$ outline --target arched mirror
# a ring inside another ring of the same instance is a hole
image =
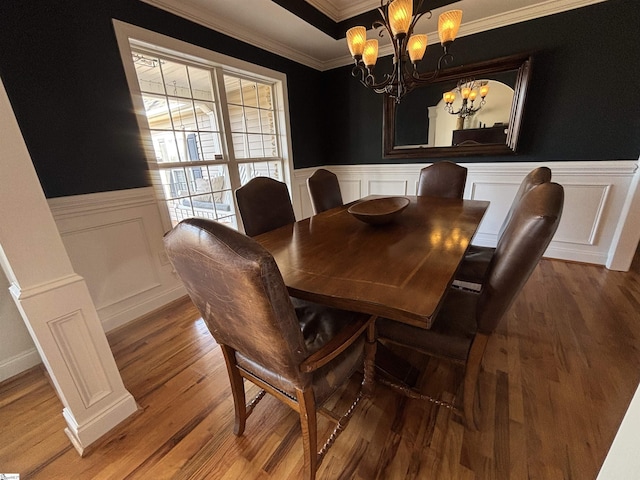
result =
[[[383,144],[385,158],[417,158],[512,154],[516,152],[522,119],[524,105],[531,69],[531,57],[527,55],[517,55],[475,64],[448,69],[433,83],[415,89],[406,95],[398,105],[389,97],[385,98],[383,121]]]

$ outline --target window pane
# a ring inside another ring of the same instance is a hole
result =
[[[260,115],[259,110],[255,108],[245,107],[244,111],[246,124],[246,131],[253,133],[261,133],[260,119]]]
[[[173,128],[177,130],[196,130],[197,128],[192,102],[181,98],[169,97],[169,104],[171,117],[173,121]]]
[[[260,108],[272,110],[273,109],[273,105],[272,90],[270,85],[258,84],[258,88],[259,106]]]
[[[262,133],[269,134],[276,134],[275,124],[275,120],[273,111],[260,110],[261,123]]]
[[[275,135],[265,135],[262,137],[264,148],[264,157],[278,157],[278,149],[276,137]]]
[[[141,92],[158,93],[162,94],[165,93],[164,87],[160,70],[160,60],[153,56],[136,52],[132,52],[132,56]]]
[[[196,113],[196,117],[199,130],[220,131],[217,120],[217,115],[215,109],[215,104],[211,102],[195,101],[194,104]]]
[[[174,168],[172,169],[162,169],[159,171],[163,189],[164,190],[165,198],[169,199],[187,196],[189,193],[186,173],[183,168]]]
[[[246,142],[246,135],[238,133],[232,133],[232,138],[234,153],[235,157],[239,159],[248,158],[248,154]]]
[[[175,139],[174,131],[151,131],[154,149],[156,156],[156,160],[158,163],[179,162],[180,159]]]
[[[243,103],[246,106],[254,107],[258,107],[257,89],[256,82],[241,79]]]
[[[224,75],[225,90],[227,99],[227,103],[232,104],[238,105],[242,105],[242,101],[240,89],[240,81],[238,78]]]
[[[245,132],[246,130],[244,122],[243,108],[240,106],[228,105],[229,113],[230,127],[232,132]]]
[[[206,132],[200,132],[199,135],[198,151],[201,155],[198,160],[212,161],[213,160],[223,160],[220,133]]]
[[[144,95],[143,98],[146,115],[151,129],[172,129],[167,101],[165,97],[148,95]]]
[[[189,78],[191,86],[192,98],[212,101],[215,99],[209,71],[191,66],[188,67]]]
[[[262,139],[262,135],[248,135],[249,150],[249,154],[250,158],[259,158],[264,157],[264,153]]]
[[[167,94],[184,97],[191,97],[191,92],[187,74],[186,66],[166,59],[161,65],[165,85]]]

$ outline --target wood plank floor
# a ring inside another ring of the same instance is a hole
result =
[[[319,471],[319,479],[595,479],[640,378],[640,261],[637,254],[631,273],[611,272],[602,267],[543,260],[489,343],[480,380],[481,423],[479,431],[467,431],[449,410],[400,397],[379,384],[373,399],[362,401],[347,429],[331,449]],[[144,411],[116,430],[112,436],[85,458],[80,458],[63,432],[62,406],[40,368],[0,384],[0,472],[20,473],[23,479],[299,479],[302,468],[300,433],[297,414],[267,395],[250,418],[243,438],[232,435],[233,407],[222,354],[191,304],[187,302],[140,320],[107,335],[127,388]],[[421,381],[422,391],[450,400],[454,397],[457,372],[444,362],[413,358],[425,368]],[[358,378],[330,402],[342,410],[350,403],[359,382]],[[320,418],[320,438],[327,435],[332,424]]]

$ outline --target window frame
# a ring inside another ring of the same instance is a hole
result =
[[[236,158],[230,146],[232,141],[228,115],[221,115],[223,143],[223,156],[228,160],[220,163],[227,164],[232,185],[240,185],[240,164],[267,161],[282,161],[282,181],[287,184],[291,196],[293,165],[286,74],[260,66],[201,47],[152,31],[114,19],[113,23],[117,41],[134,108],[145,155],[152,177],[162,165],[157,164],[150,128],[147,119],[143,99],[131,53],[132,49],[146,50],[187,62],[215,69],[218,106],[219,111],[227,102],[224,89],[220,87],[224,73],[246,79],[268,83],[272,85],[275,118],[278,126],[279,157]],[[168,232],[172,227],[172,223],[161,183],[152,178],[152,182],[164,229]],[[244,231],[240,216],[232,194],[238,230]]]

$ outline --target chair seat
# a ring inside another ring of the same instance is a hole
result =
[[[478,294],[457,289],[450,289],[434,322],[431,329],[423,329],[380,317],[376,322],[376,326],[379,337],[402,345],[411,347],[430,355],[441,357],[461,363],[465,362],[472,342],[477,330],[475,319],[475,313]]]
[[[364,317],[368,319],[369,315],[335,309],[291,297],[304,339],[310,354],[316,352],[332,339],[343,327]],[[362,365],[364,352],[364,337],[353,344],[340,356],[314,372],[311,377],[311,385],[314,389],[316,403],[321,404],[347,379]],[[295,396],[295,385],[280,375],[270,371],[255,361],[240,352],[236,352],[236,356],[238,365],[288,395]]]
[[[456,274],[456,279],[465,282],[480,284],[484,282],[490,262],[495,251],[495,248],[470,245]]]

